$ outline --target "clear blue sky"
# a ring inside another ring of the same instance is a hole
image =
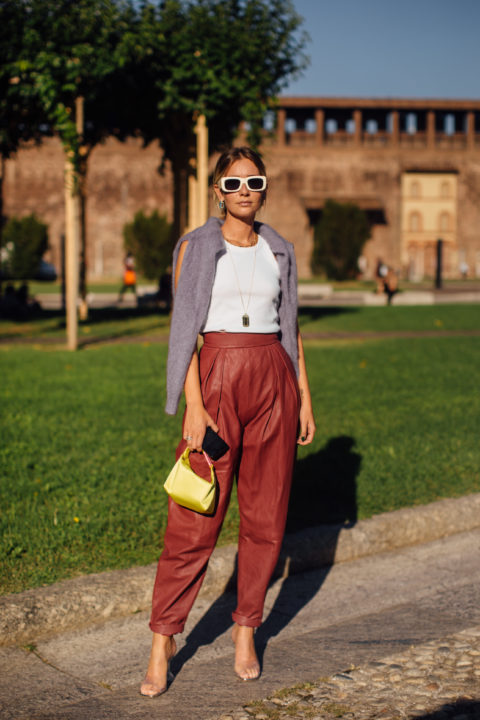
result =
[[[304,26],[311,38],[306,51],[312,61],[301,78],[293,82],[283,91],[283,95],[431,98],[453,98],[480,99],[480,0],[293,0],[294,9],[305,19]]]

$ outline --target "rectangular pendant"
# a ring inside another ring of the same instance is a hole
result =
[[[248,314],[245,313],[242,317],[242,323],[243,327],[249,327],[249,325],[250,323]]]

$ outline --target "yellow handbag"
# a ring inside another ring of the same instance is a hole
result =
[[[190,449],[187,448],[175,464],[164,484],[164,488],[168,494],[177,504],[200,513],[207,514],[213,512],[215,504],[216,492],[216,483],[214,467],[212,462],[208,455],[204,452],[203,453],[210,468],[211,481],[207,481],[199,476],[192,470],[189,459]]]

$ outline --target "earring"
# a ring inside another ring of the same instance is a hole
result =
[[[223,211],[225,208],[225,202],[224,200],[220,200],[218,203],[218,205],[219,209]]]

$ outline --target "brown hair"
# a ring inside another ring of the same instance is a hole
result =
[[[238,147],[233,147],[223,152],[217,161],[213,175],[213,185],[218,184],[221,178],[235,161],[242,159],[248,159],[255,165],[260,175],[267,175],[265,165],[260,155],[248,146],[240,146]],[[262,206],[266,198],[266,189],[262,194]]]

